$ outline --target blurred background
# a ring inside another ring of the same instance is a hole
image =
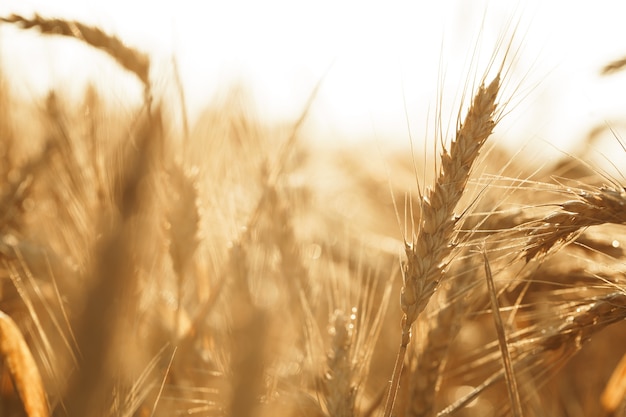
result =
[[[500,130],[511,150],[523,145],[546,150],[546,143],[563,151],[573,151],[598,126],[615,125],[617,132],[626,108],[626,77],[621,73],[603,78],[599,72],[606,63],[626,55],[626,28],[623,24],[623,4],[615,0],[594,2],[453,0],[437,1],[367,1],[343,0],[291,1],[282,0],[176,1],[111,0],[107,2],[76,0],[45,1],[41,0],[6,0],[0,3],[0,15],[15,13],[80,20],[99,27],[153,56],[153,81],[158,85],[172,79],[175,62],[180,74],[191,120],[198,117],[204,105],[223,97],[234,85],[246,92],[256,117],[266,122],[297,120],[316,85],[323,80],[308,119],[316,140],[349,141],[373,139],[388,146],[407,146],[410,131],[415,141],[431,138],[440,95],[443,99],[442,116],[454,122],[465,83],[479,81],[497,43],[507,44],[514,30],[511,65],[504,99],[513,97]],[[0,56],[9,73],[12,88],[27,97],[43,95],[51,86],[62,86],[69,93],[80,94],[87,80],[106,88],[117,100],[126,100],[128,94],[140,97],[138,88],[109,82],[120,70],[93,57],[95,52],[73,40],[51,39],[4,26],[0,28]],[[595,139],[594,146],[604,150],[617,141],[611,137]]]

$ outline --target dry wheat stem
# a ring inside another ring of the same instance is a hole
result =
[[[483,248],[483,253],[485,272],[492,311],[497,335],[503,363],[504,373],[512,409],[513,417],[523,417],[520,398],[510,353],[506,337],[503,320],[500,314],[500,309],[494,282],[488,258],[485,250]]]
[[[426,306],[436,290],[445,271],[447,259],[451,253],[453,245],[451,241],[457,220],[453,217],[455,208],[461,198],[473,164],[486,140],[491,134],[496,123],[496,100],[500,85],[499,73],[487,87],[481,85],[474,97],[464,121],[457,130],[456,137],[451,143],[449,153],[445,148],[441,157],[441,166],[439,175],[432,189],[428,188],[421,200],[419,229],[411,244],[405,241],[406,262],[403,266],[403,286],[401,291],[402,327],[402,338],[393,373],[384,413],[385,417],[390,417],[394,405],[407,346],[410,341],[411,326]]]

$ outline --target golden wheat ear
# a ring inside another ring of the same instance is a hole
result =
[[[582,190],[575,195],[576,199],[567,201],[560,204],[560,210],[552,213],[540,220],[538,225],[534,225],[529,234],[530,239],[525,250],[526,262],[540,256],[571,242],[582,229],[607,223],[612,224],[626,224],[626,212],[623,208],[626,204],[626,191],[616,188],[602,187],[591,191]]]
[[[438,288],[442,279],[453,248],[451,242],[457,222],[454,211],[462,196],[473,166],[484,144],[496,126],[499,108],[496,101],[501,85],[500,73],[487,85],[481,85],[477,91],[463,122],[459,125],[455,139],[451,142],[449,150],[443,150],[439,175],[432,187],[427,189],[420,202],[420,213],[419,228],[411,243],[405,241],[405,248],[407,259],[403,266],[403,285],[401,290],[402,328],[402,338],[393,373],[384,413],[384,417],[391,417],[398,389],[407,347],[410,342],[412,325],[423,311]]]
[[[45,393],[40,373],[30,350],[21,332],[13,320],[0,310],[0,354],[7,367],[16,390],[21,400],[28,417],[46,417],[50,415]]]

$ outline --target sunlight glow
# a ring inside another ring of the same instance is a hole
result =
[[[155,64],[155,80],[166,79],[172,74],[172,58],[177,60],[192,117],[235,82],[249,90],[260,120],[296,120],[315,85],[323,78],[322,87],[311,116],[321,135],[345,138],[385,137],[406,144],[408,135],[405,114],[418,137],[423,135],[437,103],[439,71],[445,77],[443,97],[450,105],[447,115],[454,115],[458,104],[452,101],[461,94],[478,35],[482,36],[480,57],[487,60],[499,36],[507,33],[507,26],[520,22],[513,47],[518,49],[508,84],[513,88],[520,86],[526,96],[519,105],[519,110],[504,124],[509,141],[545,140],[567,150],[580,140],[581,126],[588,127],[623,109],[624,100],[614,95],[616,81],[624,85],[624,76],[610,84],[597,76],[599,67],[626,52],[618,1],[606,1],[593,5],[560,1],[501,2],[449,0],[436,2],[328,0],[313,2],[266,0],[148,2],[143,0],[101,2],[72,0],[56,1],[3,1],[0,13],[65,17],[93,24],[150,53]],[[30,78],[27,83],[31,92],[38,94],[58,82],[76,81],[77,68],[87,65],[82,53],[35,40],[33,35],[0,30],[2,54]],[[469,78],[478,78],[483,67],[478,63]]]

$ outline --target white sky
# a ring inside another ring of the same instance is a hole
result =
[[[519,55],[509,81],[512,87],[521,85],[524,99],[514,107],[504,126],[511,141],[545,140],[565,149],[582,136],[585,129],[599,122],[621,120],[626,108],[626,78],[621,75],[600,79],[598,69],[610,60],[626,55],[626,28],[621,1],[530,1],[478,0],[413,1],[322,0],[312,1],[266,0],[202,1],[86,0],[42,1],[2,0],[0,13],[4,15],[15,12],[30,16],[33,12],[52,17],[59,16],[95,24],[127,41],[131,45],[151,52],[158,71],[168,72],[172,55],[178,60],[192,115],[235,80],[242,80],[254,94],[258,116],[269,120],[276,118],[296,119],[315,85],[328,70],[311,118],[325,136],[396,138],[407,143],[407,115],[415,137],[424,137],[429,111],[432,117],[437,100],[438,69],[445,68],[444,99],[453,100],[466,79],[467,63],[484,17],[482,56],[488,58],[497,36],[504,34],[508,21],[521,22],[515,40]],[[19,66],[25,85],[45,85],[38,77],[51,84],[74,79],[68,75],[86,63],[66,53],[21,32],[2,30],[0,42],[5,62]]]

